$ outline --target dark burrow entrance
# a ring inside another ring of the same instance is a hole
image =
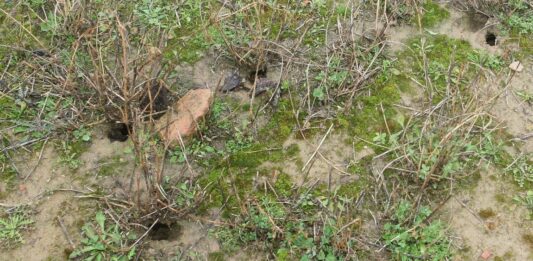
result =
[[[139,98],[140,120],[143,121],[147,121],[151,119],[156,120],[162,117],[166,111],[173,98],[172,94],[163,84],[156,80],[145,83],[144,88],[144,94]],[[115,141],[122,142],[127,141],[132,130],[132,125],[123,123],[118,121],[114,123],[110,123],[107,132],[107,136],[111,142]]]
[[[155,80],[145,84],[145,90],[146,90],[140,100],[140,106],[141,112],[143,116],[143,120],[149,120],[149,118],[156,120],[162,117],[167,108],[170,103],[172,98],[171,93],[161,82]]]
[[[129,134],[131,130],[131,128],[128,124],[122,123],[111,123],[109,126],[108,133],[107,131],[107,136],[111,142],[116,141],[120,142],[124,142],[129,138]]]
[[[487,32],[485,36],[486,43],[491,46],[495,46],[496,45],[496,41],[497,37],[494,33],[490,32]]]
[[[247,76],[247,80],[251,83],[255,83],[254,82],[256,78],[266,78],[267,76],[267,71],[268,73],[267,66],[265,65],[263,66],[262,66],[257,70],[254,69],[248,72]]]
[[[180,227],[177,223],[168,224],[160,222],[159,222],[154,225],[149,233],[149,239],[157,241],[162,240],[166,240],[170,241],[175,240],[179,237]]]

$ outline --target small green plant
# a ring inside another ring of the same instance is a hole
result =
[[[324,196],[314,196],[310,193],[300,194],[300,198],[296,204],[298,208],[287,207],[282,203],[274,200],[267,196],[263,196],[259,199],[254,199],[248,207],[246,212],[238,219],[238,223],[231,227],[222,227],[211,232],[222,244],[224,250],[229,252],[237,250],[242,245],[256,244],[275,253],[277,260],[342,260],[346,254],[341,246],[349,243],[349,239],[341,238],[337,235],[338,227],[342,225],[333,216],[329,217],[322,216],[320,209],[332,211],[336,213],[341,212],[349,205],[349,201],[330,199]],[[316,233],[312,233],[312,229],[316,229]]]
[[[431,215],[431,210],[427,207],[421,207],[413,214],[413,205],[409,202],[403,200],[397,207],[395,212],[392,217],[390,222],[384,225],[383,238],[387,247],[391,253],[394,260],[408,261],[409,260],[446,260],[451,257],[450,246],[448,239],[445,234],[445,226],[439,221],[433,221],[428,224],[425,223],[427,218]]]
[[[469,61],[479,66],[488,68],[494,70],[499,70],[503,68],[504,62],[501,58],[501,57],[494,55],[481,51],[476,50],[473,52],[468,53],[467,58],[468,56]]]
[[[41,31],[46,33],[50,35],[51,36],[55,35],[60,27],[62,18],[60,16],[56,16],[54,12],[49,12],[46,17],[45,21],[41,23],[40,27]]]
[[[161,28],[165,28],[169,27],[168,23],[171,18],[172,11],[171,7],[158,0],[154,1],[150,0],[144,0],[140,2],[142,3],[137,4],[135,8],[135,14],[140,17],[141,22],[148,26]]]
[[[200,195],[200,188],[198,184],[195,184],[191,185],[189,181],[184,181],[186,182],[181,182],[176,185],[175,188],[176,188],[178,193],[176,197],[175,198],[175,202],[177,206],[178,209],[191,208],[195,207],[197,202],[197,200]]]
[[[229,107],[228,103],[216,99],[212,106],[211,113],[209,117],[209,126],[213,126],[213,125],[220,129],[225,130],[230,130],[231,126],[231,121],[225,116],[227,111],[229,111]]]
[[[117,224],[110,225],[106,223],[106,218],[103,212],[98,211],[95,216],[95,222],[87,223],[82,227],[83,237],[80,247],[71,253],[70,258],[82,258],[86,261],[97,260],[105,260],[120,261],[133,260],[136,253],[136,247],[128,247],[127,243],[131,240],[136,238],[135,234],[128,232],[122,232]]]
[[[532,162],[528,160],[528,155],[523,155],[515,160],[510,166],[506,167],[506,172],[512,174],[515,181],[518,185],[522,188],[529,184],[533,184],[533,166]]]
[[[521,34],[528,34],[533,33],[533,17],[531,16],[526,16],[515,14],[513,14],[507,19],[506,20],[511,29]]]
[[[319,84],[312,92],[313,97],[321,101],[325,99],[327,94],[333,91],[338,90],[350,83],[350,75],[348,71],[342,66],[341,61],[338,57],[334,57],[329,64],[327,68],[331,68],[328,72],[324,71],[319,72],[314,78]]]
[[[0,245],[7,247],[11,247],[24,243],[22,232],[30,228],[34,222],[30,219],[27,209],[19,208],[14,211],[10,214],[5,217],[0,217]]]
[[[7,151],[6,154],[2,153],[0,153],[0,181],[7,185],[9,189],[16,179],[17,175],[17,172],[10,162],[7,156]]]
[[[190,144],[186,145],[184,152],[181,147],[177,147],[173,150],[169,152],[170,162],[173,163],[184,163],[186,160],[186,158],[190,160],[193,159],[207,159],[211,155],[217,152],[216,148],[207,143],[200,140],[193,140]]]
[[[80,128],[78,129],[73,131],[73,136],[74,134],[75,139],[80,140],[85,142],[89,142],[91,139],[91,132],[88,130],[84,128]]]
[[[29,0],[29,4],[34,7],[39,7],[45,4],[46,1],[44,0]]]
[[[502,22],[502,24],[507,26],[513,34],[521,34],[530,37],[529,34],[533,32],[533,7],[528,1],[520,0],[510,0],[512,1],[507,1],[506,5],[502,6],[500,12],[499,17]]]
[[[68,167],[69,169],[74,170],[78,169],[81,165],[82,161],[79,158],[80,154],[77,150],[77,144],[65,141],[61,141],[61,153],[59,159],[59,163],[63,165]]]
[[[525,91],[515,91],[516,95],[522,99],[523,101],[528,103],[529,104],[533,104],[533,94],[529,93]]]
[[[228,106],[229,105],[225,102],[218,100],[217,100],[213,103],[211,111],[211,115],[210,115],[215,122],[217,122],[221,119],[219,119],[226,110]]]
[[[13,125],[13,133],[20,137],[20,140],[26,140],[43,138],[54,129],[53,121],[56,114],[55,103],[54,99],[50,97],[40,100],[36,104],[36,106],[29,106],[25,101],[17,99],[13,99],[5,97],[0,99],[0,118],[6,119],[9,123]]]
[[[423,134],[423,129],[417,124],[410,127],[409,130],[403,130],[389,135],[385,133],[377,133],[373,139],[376,144],[383,147],[390,148],[394,153],[394,158],[405,159],[403,168],[413,169],[420,180],[433,180],[433,182],[437,182],[444,178],[448,178],[465,169],[476,158],[480,158],[484,156],[488,157],[496,153],[492,151],[493,146],[485,145],[489,142],[485,142],[480,145],[476,146],[462,139],[469,137],[455,137],[445,144],[441,144],[442,138],[446,134],[444,130],[438,131],[436,130],[430,133]],[[471,155],[469,159],[464,158],[459,155]],[[419,146],[419,141],[423,141],[424,146]],[[412,162],[416,162],[415,166]]]
[[[245,134],[244,132],[237,128],[236,127],[232,138],[227,141],[226,140],[225,148],[227,152],[232,153],[238,152],[251,147],[253,143],[253,140],[251,136]]]
[[[518,195],[514,197],[514,199],[517,203],[521,204],[526,207],[529,211],[530,215],[529,214],[529,219],[533,219],[533,190],[529,190],[523,195]]]

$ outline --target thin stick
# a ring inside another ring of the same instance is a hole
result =
[[[60,217],[58,215],[56,218],[58,222],[65,237],[69,243],[72,249],[75,249],[76,247],[76,246],[73,242],[68,233]]]
[[[304,171],[308,165],[312,160],[315,156],[322,145],[326,138],[329,134],[333,127],[333,123],[332,123],[329,128],[328,130],[321,140],[319,144],[311,156],[307,161],[306,163],[301,170],[302,171]]]
[[[147,229],[145,233],[134,242],[129,248],[130,250],[134,247],[145,237],[146,237],[153,227],[159,222],[159,218],[155,220],[151,226]]]
[[[44,142],[41,149],[37,163],[35,165],[31,171],[24,177],[24,181],[25,181],[33,174],[40,163],[42,158],[43,152],[48,140],[48,137]]]

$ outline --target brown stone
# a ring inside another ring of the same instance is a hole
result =
[[[176,102],[176,103],[158,122],[156,126],[162,140],[167,144],[179,144],[180,137],[183,140],[193,135],[196,131],[199,123],[208,112],[210,107],[213,95],[210,89],[196,89],[190,91],[184,96]]]
[[[490,250],[486,249],[485,249],[480,256],[483,260],[487,260],[491,258],[492,254],[492,252]]]
[[[519,61],[516,61],[512,62],[509,66],[510,69],[517,72],[521,72],[523,70],[523,66],[521,62]]]

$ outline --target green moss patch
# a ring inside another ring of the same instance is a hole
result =
[[[98,174],[100,176],[111,176],[123,173],[124,167],[129,163],[121,157],[117,155],[107,159],[102,159],[98,161],[98,167],[99,165]]]
[[[449,12],[438,4],[431,0],[429,0],[424,3],[422,7],[423,9],[423,14],[421,18],[421,23],[423,27],[430,28],[435,26],[441,22],[449,17]]]

